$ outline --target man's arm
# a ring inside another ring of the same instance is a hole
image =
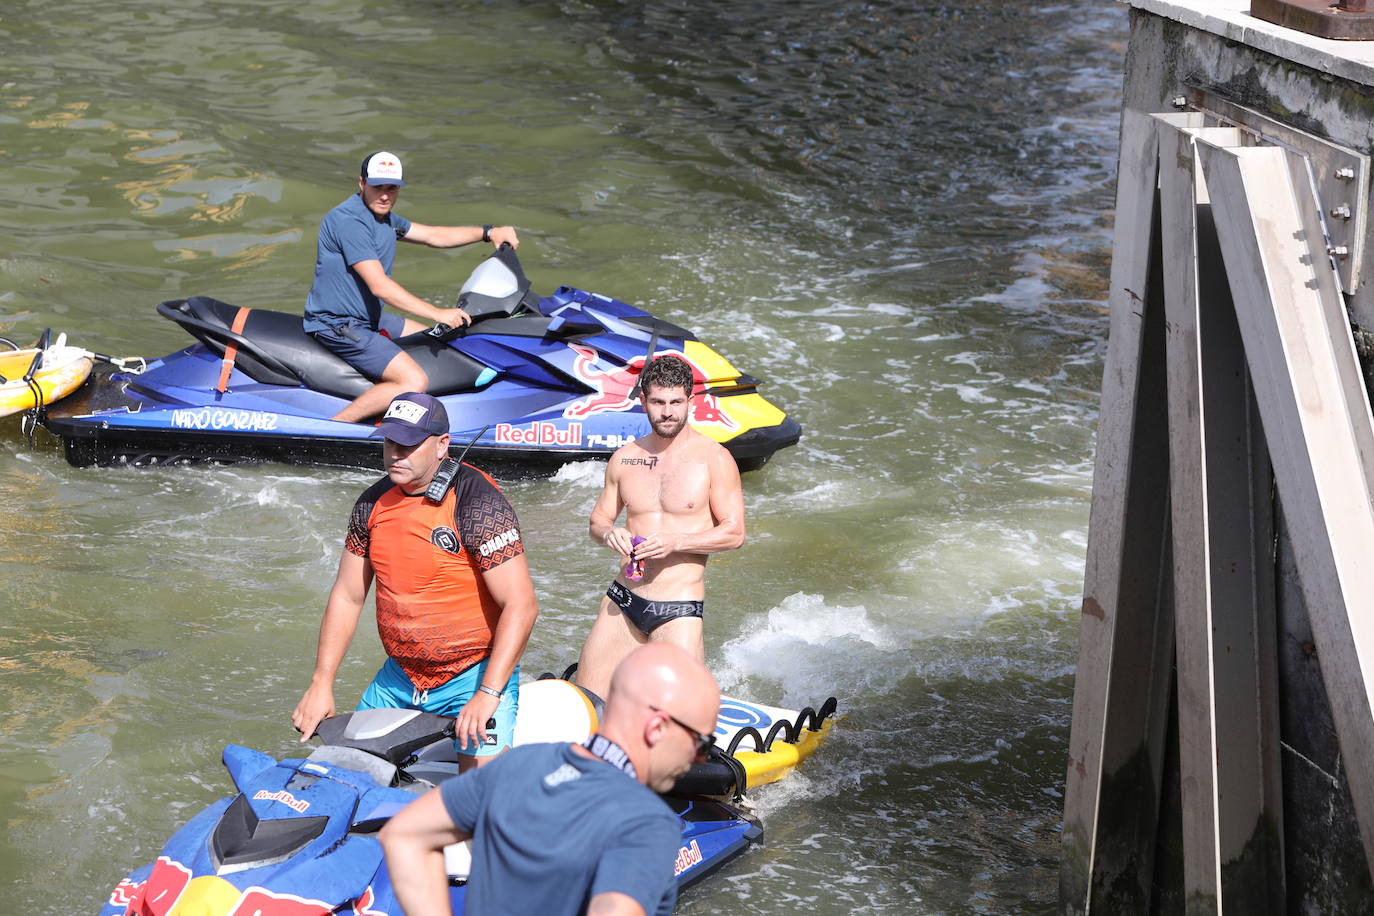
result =
[[[482,684],[496,691],[503,691],[525,648],[538,614],[537,600],[524,553],[481,572],[485,586],[501,610],[492,638],[492,642]],[[486,731],[486,723],[495,712],[499,699],[479,690],[461,710],[455,724],[455,736],[465,749],[471,741],[479,745]]]
[[[372,582],[372,570],[368,560],[345,549],[341,557],[337,574],[328,598],[319,633],[316,662],[310,685],[292,714],[293,724],[302,734],[301,743],[312,737],[319,722],[336,712],[332,687],[336,674],[354,635],[364,601]]]
[[[627,895],[617,892],[604,892],[593,896],[586,912],[588,916],[645,916],[645,911],[639,903]]]
[[[464,246],[482,241],[483,226],[433,226],[412,222],[402,241],[426,245],[433,248],[444,249]],[[519,248],[519,237],[512,226],[498,226],[491,229],[489,235],[490,243],[497,248],[504,242],[509,243],[512,248]]]
[[[617,527],[616,522],[625,506],[619,487],[619,461],[621,454],[617,449],[607,464],[603,488],[592,510],[589,521],[589,536],[599,544],[612,548],[624,557],[628,557],[632,548],[632,533],[623,527]]]
[[[663,817],[660,813],[651,818],[640,816],[622,820],[620,833],[609,841],[596,865],[590,886],[591,900],[587,914],[613,914],[619,916],[668,913],[672,911],[676,896],[675,860],[681,837],[676,819]]]
[[[716,447],[707,460],[710,476],[708,502],[714,526],[699,532],[657,532],[649,536],[636,549],[636,556],[641,559],[653,559],[676,553],[686,553],[707,555],[740,548],[746,540],[744,499],[738,467],[734,459],[724,447]]]
[[[443,323],[453,327],[459,327],[470,323],[470,318],[463,309],[442,309],[412,294],[387,274],[381,262],[375,258],[356,262],[350,266],[366,284],[371,292],[385,304],[432,323]]]
[[[453,916],[442,848],[469,838],[469,834],[456,827],[436,788],[402,809],[385,824],[377,837],[383,848],[394,892],[407,916]]]

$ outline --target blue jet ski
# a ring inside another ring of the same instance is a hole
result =
[[[436,327],[397,341],[428,373],[431,393],[441,398],[449,415],[455,451],[471,442],[472,459],[500,471],[550,472],[570,460],[604,457],[649,430],[635,387],[645,360],[662,353],[678,353],[694,367],[693,427],[729,448],[742,470],[754,469],[800,438],[800,425],[757,393],[758,380],[741,372],[688,331],[623,302],[567,286],[544,298],[533,293],[513,249],[503,246],[476,267],[457,298],[474,322],[465,328]],[[372,383],[301,330],[301,315],[234,306],[203,295],[160,303],[158,313],[182,326],[198,342],[149,364],[139,375],[103,366],[77,393],[44,410],[38,421],[63,440],[66,459],[75,466],[133,463],[265,460],[358,467],[380,467],[380,448],[371,426],[329,419]]]
[[[317,731],[324,742],[305,759],[280,759],[237,745],[226,746],[222,757],[238,791],[201,811],[171,837],[153,863],[141,866],[119,882],[100,911],[100,916],[404,916],[394,895],[377,833],[392,814],[458,771],[452,744],[453,719],[415,711],[386,709],[351,713],[324,720]],[[743,853],[763,832],[757,821],[723,798],[680,794],[662,796],[681,821],[682,840],[675,866],[681,891]],[[569,682],[550,680],[522,686],[521,718],[516,727],[516,744],[530,739],[553,740],[548,734],[528,735],[528,719],[539,718],[566,729],[568,720],[596,721],[590,702]],[[462,914],[470,856],[464,843],[444,850],[454,914]],[[536,714],[526,717],[526,690]]]

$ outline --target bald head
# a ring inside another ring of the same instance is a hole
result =
[[[614,671],[601,730],[627,750],[645,782],[657,791],[666,791],[696,757],[697,735],[713,734],[719,708],[720,692],[710,672],[689,653],[669,643],[648,643],[628,655]]]
[[[613,674],[608,704],[615,707],[617,700],[670,709],[680,718],[687,718],[688,723],[702,732],[714,728],[719,702],[719,693],[716,683],[707,669],[681,648],[667,643],[650,643],[635,650],[622,661]],[[701,716],[686,717],[693,705],[701,707]]]

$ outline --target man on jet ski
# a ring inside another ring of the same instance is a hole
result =
[[[366,490],[354,505],[339,566],[321,623],[315,668],[310,683],[293,714],[293,723],[307,741],[321,720],[336,713],[332,684],[356,629],[364,601],[375,577],[377,627],[388,658],[364,693],[358,708],[408,708],[457,717],[455,741],[461,770],[481,765],[511,745],[518,705],[519,662],[539,611],[515,512],[493,480],[480,470],[448,458],[449,423],[443,403],[426,393],[405,393],[394,400],[373,436],[381,436],[387,476]]]
[[[401,159],[388,151],[370,153],[362,162],[357,193],[328,212],[319,229],[314,279],[305,306],[303,329],[376,384],[333,417],[338,421],[359,422],[379,413],[401,392],[427,390],[429,380],[423,369],[394,343],[395,339],[440,322],[457,328],[470,322],[462,308],[441,309],[413,295],[390,276],[398,240],[439,248],[453,248],[480,242],[518,247],[518,236],[511,226],[431,226],[413,222],[392,211],[403,185]],[[384,304],[422,319],[430,324],[382,312]]]
[[[676,355],[666,354],[651,360],[640,376],[640,401],[651,426],[650,433],[615,451],[607,464],[604,488],[590,513],[589,537],[619,554],[623,568],[607,591],[581,653],[576,678],[578,685],[603,696],[617,664],[639,645],[656,640],[673,643],[704,660],[703,613],[705,566],[710,554],[740,548],[745,540],[744,502],[738,466],[727,449],[689,426],[695,379],[691,365]],[[627,512],[625,526],[616,525],[622,509]]]

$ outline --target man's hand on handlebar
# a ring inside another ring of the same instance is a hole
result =
[[[471,318],[467,312],[460,308],[452,308],[454,309],[441,310],[437,318],[437,323],[448,326],[451,328],[463,327],[471,323]]]
[[[502,243],[509,243],[513,249],[518,249],[519,245],[519,240],[515,229],[511,226],[498,226],[491,229],[489,235],[490,241],[494,248],[500,248]]]

